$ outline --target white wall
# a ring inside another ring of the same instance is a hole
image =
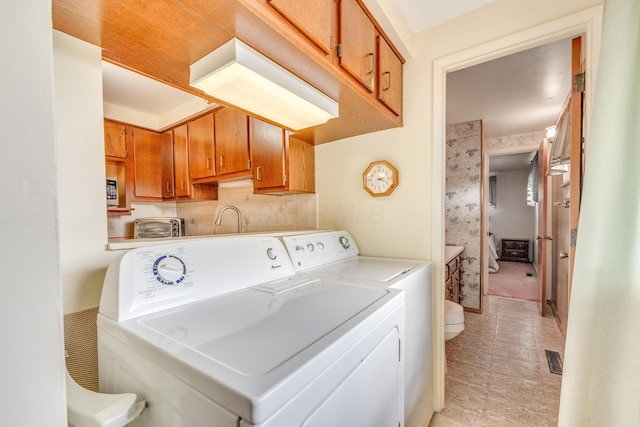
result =
[[[107,241],[105,187],[105,171],[103,135],[101,49],[60,32],[54,30],[54,63],[56,111],[55,115],[58,150],[57,154],[60,178],[59,206],[60,214],[60,262],[63,291],[64,312],[68,313],[96,306],[99,299],[106,266],[110,259],[105,247]]]
[[[529,240],[529,258],[531,261],[533,248],[535,224],[536,224],[535,207],[526,204],[526,189],[528,177],[528,170],[512,171],[498,172],[495,174],[497,178],[497,202],[496,206],[489,206],[490,221],[492,225],[492,231],[495,236],[496,245],[501,249],[501,239],[525,239]]]
[[[66,426],[62,324],[62,311],[58,259],[57,168],[55,156],[51,29],[51,3],[47,0],[25,0],[14,2],[4,2],[0,16],[0,54],[3,58],[0,67],[0,123],[3,129],[2,156],[0,171],[2,206],[0,220],[4,225],[0,255],[2,298],[0,305],[0,335],[3,341],[0,353],[0,385],[3,397],[0,401],[1,424],[9,426]]]

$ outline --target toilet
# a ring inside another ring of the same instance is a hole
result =
[[[132,393],[114,394],[96,393],[83,387],[76,383],[66,370],[67,404],[68,426],[77,427],[122,427],[133,421],[142,413],[146,406],[145,401],[136,403],[137,395]]]
[[[444,309],[445,313],[444,318],[444,325],[445,341],[454,338],[464,330],[464,314],[463,307],[459,304],[445,299]]]

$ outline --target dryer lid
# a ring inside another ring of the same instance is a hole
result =
[[[408,272],[416,266],[418,262],[410,260],[364,257],[356,257],[350,259],[326,265],[313,270],[314,273],[333,275],[345,279],[360,279],[371,280],[381,282],[388,282]]]

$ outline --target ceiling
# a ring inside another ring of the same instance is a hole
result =
[[[449,0],[392,0],[400,12],[410,30],[414,33],[418,33],[435,26],[489,4],[496,0],[457,0],[453,1]]]
[[[464,123],[469,121],[482,120],[484,139],[540,131],[555,124],[565,101],[570,92],[571,72],[571,39],[564,39],[447,74],[446,124]],[[492,158],[491,167],[503,170],[516,170],[528,167],[532,154],[527,153],[522,155],[510,155],[500,160]]]

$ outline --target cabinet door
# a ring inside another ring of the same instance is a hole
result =
[[[210,113],[188,123],[189,159],[191,178],[194,179],[206,178],[215,176],[214,159],[214,114]]]
[[[403,66],[401,61],[384,37],[378,36],[378,68],[379,72],[378,89],[378,99],[394,113],[399,116],[402,114],[403,86],[402,88],[403,79],[402,72]]]
[[[280,187],[284,187],[285,183],[285,159],[284,130],[279,127],[250,117],[250,140],[251,156],[254,168],[254,189],[258,189]]]
[[[218,161],[216,168],[216,173],[218,176],[250,170],[249,155],[248,116],[243,112],[227,108],[223,108],[215,112],[215,123],[214,127],[215,141],[215,151]]]
[[[126,141],[128,128],[125,125],[107,120],[104,120],[104,139],[105,155],[113,157],[123,158],[127,158],[127,152]]]
[[[173,131],[173,168],[175,187],[175,196],[180,197],[191,196],[191,187],[189,177],[189,153],[187,124],[176,127]]]
[[[330,54],[332,47],[331,39],[333,31],[332,9],[334,0],[309,0],[305,1],[295,0],[267,0],[270,5],[325,53]]]
[[[340,5],[340,41],[341,49],[339,62],[342,67],[365,86],[372,93],[375,87],[375,75],[376,60],[375,56],[377,31],[373,23],[357,1],[355,0],[341,0]]]
[[[163,199],[173,198],[175,196],[174,189],[174,173],[173,142],[173,131],[167,131],[161,134],[161,167],[162,189],[162,195]]]
[[[133,128],[133,153],[134,161],[133,165],[134,181],[134,196],[138,199],[162,199],[161,163],[160,140],[160,134],[143,129]]]

